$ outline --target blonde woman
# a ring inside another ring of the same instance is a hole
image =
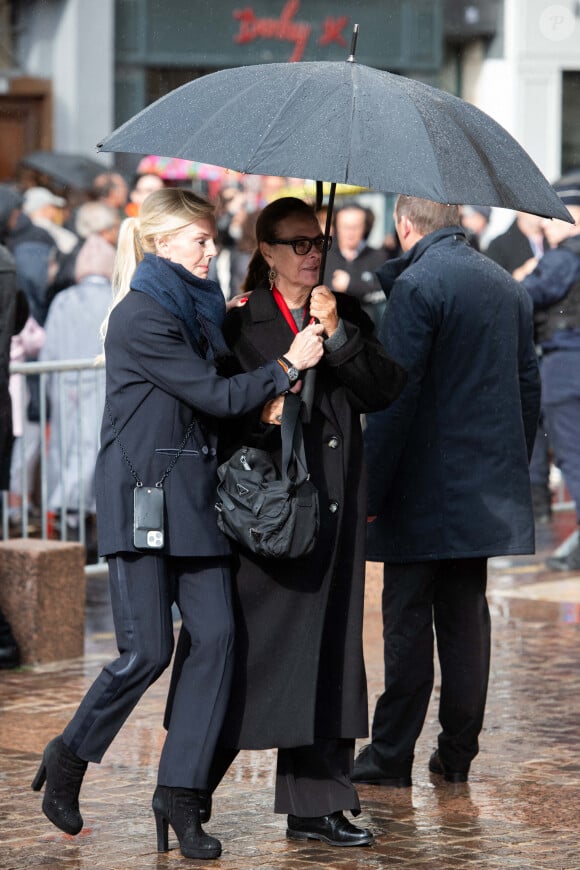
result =
[[[222,844],[201,829],[202,794],[228,699],[232,669],[233,626],[228,543],[217,528],[215,513],[217,419],[237,416],[260,406],[292,387],[287,368],[302,370],[316,364],[322,355],[322,326],[314,325],[298,334],[282,360],[272,360],[253,372],[228,378],[219,375],[220,360],[228,355],[221,328],[225,312],[224,297],[218,285],[207,280],[209,262],[215,254],[215,222],[212,206],[189,191],[173,189],[155,191],[143,203],[139,218],[126,219],[122,228],[113,283],[116,296],[105,326],[106,398],[96,476],[99,553],[108,558],[112,605],[120,656],[103,669],[62,734],[48,743],[32,789],[40,790],[46,779],[43,812],[61,830],[76,835],[84,825],[77,800],[88,761],[98,763],[143,693],[169,665],[173,648],[172,604],[178,605],[184,625],[194,640],[175,691],[172,720],[162,752],[153,804],[160,852],[167,850],[168,824],[175,830],[184,857],[210,859],[219,857]],[[154,499],[154,508],[145,507],[150,520],[134,539],[134,524],[138,526],[139,501],[145,491]]]

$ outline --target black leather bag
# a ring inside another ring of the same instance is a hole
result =
[[[319,528],[319,512],[318,493],[310,480],[306,462],[300,418],[300,397],[289,393],[285,398],[281,427],[282,445],[282,467],[279,471],[270,454],[263,450],[244,446],[237,450],[230,459],[218,468],[218,485],[217,520],[219,528],[243,547],[258,555],[277,559],[298,558],[311,552],[316,542]]]

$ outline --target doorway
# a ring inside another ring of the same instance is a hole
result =
[[[0,182],[13,181],[19,175],[18,164],[23,157],[36,150],[49,150],[52,146],[52,129],[51,86],[48,80],[23,77],[9,79],[9,89],[0,94]]]

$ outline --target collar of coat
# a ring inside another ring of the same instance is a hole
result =
[[[411,248],[400,257],[386,262],[376,273],[382,288],[388,297],[394,283],[404,270],[420,259],[427,249],[433,245],[446,240],[452,237],[456,240],[468,243],[465,233],[461,227],[457,225],[444,228],[425,235]]]
[[[272,293],[268,288],[260,287],[250,293],[246,305],[251,315],[252,319],[255,323],[270,321],[274,320],[281,316],[287,328],[289,334],[293,334],[291,328],[287,323]]]

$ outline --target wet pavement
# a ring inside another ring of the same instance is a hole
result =
[[[215,795],[214,815],[207,829],[223,841],[223,858],[205,863],[182,858],[171,831],[169,853],[158,854],[150,802],[155,785],[157,763],[164,734],[161,723],[168,678],[164,677],[146,694],[99,766],[90,764],[80,800],[86,826],[77,838],[61,834],[40,812],[41,797],[29,787],[47,741],[62,730],[91,681],[114,652],[105,579],[92,577],[89,582],[85,655],[83,659],[0,673],[0,870],[100,870],[145,870],[209,866],[219,870],[301,870],[318,867],[345,870],[398,867],[420,870],[463,868],[526,870],[580,870],[580,575],[547,573],[543,560],[575,528],[572,513],[559,513],[549,525],[539,527],[538,552],[536,556],[491,560],[489,598],[492,612],[493,640],[491,681],[480,755],[474,760],[468,784],[449,784],[428,773],[427,763],[438,733],[435,692],[416,754],[412,789],[401,790],[361,786],[362,822],[375,832],[375,845],[366,848],[340,849],[313,842],[303,844],[285,838],[285,818],[272,814],[275,753],[271,752],[242,753]],[[368,564],[365,646],[371,706],[381,689],[380,565]]]

